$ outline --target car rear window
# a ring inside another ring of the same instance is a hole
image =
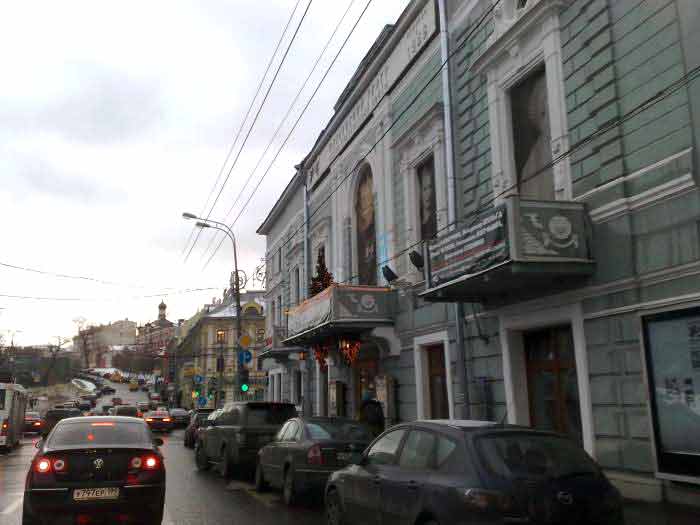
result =
[[[289,419],[297,416],[295,406],[285,405],[249,405],[247,413],[247,425],[280,425]]]
[[[116,411],[116,415],[136,417],[138,414],[138,408],[129,406],[125,407],[119,406]]]
[[[75,409],[60,409],[58,410],[49,410],[46,415],[47,418],[56,419],[61,419],[71,417],[81,416],[83,414],[79,410]]]
[[[343,440],[372,441],[372,436],[368,428],[361,424],[353,422],[318,422],[306,422],[306,428],[311,438],[315,440],[331,439],[336,440]]]
[[[38,412],[26,412],[25,415],[25,417],[28,417],[39,418],[40,416]]]
[[[504,478],[559,478],[571,475],[588,474],[598,475],[599,471],[595,463],[578,444],[566,438],[543,434],[513,432],[515,433],[491,434],[477,438],[476,445],[481,461],[491,473]]]
[[[48,441],[48,447],[77,446],[139,446],[150,445],[150,438],[148,430],[142,422],[108,421],[74,422],[57,425]]]
[[[156,412],[152,412],[150,415],[157,417],[168,417],[169,415],[169,413],[168,412],[160,411],[154,411]]]

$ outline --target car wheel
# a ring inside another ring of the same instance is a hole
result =
[[[209,461],[203,446],[199,440],[195,447],[195,461],[198,471],[205,471],[209,470],[210,466]]]
[[[294,473],[291,466],[285,470],[283,484],[283,489],[282,494],[284,503],[288,506],[292,506],[296,504],[297,500],[297,497],[294,480]]]
[[[232,471],[228,453],[228,449],[225,445],[221,452],[220,461],[218,470],[220,475],[225,479],[229,479],[232,475]]]
[[[264,475],[262,467],[259,461],[256,466],[255,475],[255,488],[257,492],[261,493],[266,491],[268,487],[266,480],[264,479]]]
[[[333,489],[327,494],[325,507],[326,521],[327,525],[345,525],[341,501],[337,490]]]

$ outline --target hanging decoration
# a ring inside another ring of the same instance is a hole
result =
[[[312,277],[309,291],[310,298],[316,295],[333,284],[333,275],[328,271],[325,260],[325,250],[319,250],[317,259],[316,270],[316,275]]]
[[[326,360],[328,356],[328,346],[322,344],[318,344],[313,346],[314,357],[318,363],[321,370],[324,371],[327,369],[327,364]]]
[[[352,365],[356,361],[358,357],[361,344],[359,340],[347,339],[340,339],[339,346],[340,352],[344,359],[348,365]]]

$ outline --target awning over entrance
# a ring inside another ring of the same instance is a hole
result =
[[[288,312],[288,337],[282,342],[286,345],[307,345],[322,341],[330,335],[337,336],[357,334],[380,326],[393,324],[394,306],[395,297],[392,289],[383,287],[343,285],[334,284]]]
[[[526,200],[513,196],[506,199],[505,204],[487,211],[474,218],[470,223],[446,232],[429,244],[430,264],[430,288],[420,294],[425,300],[440,302],[457,302],[508,303],[577,286],[594,272],[595,266],[591,251],[591,230],[584,204],[575,202]]]

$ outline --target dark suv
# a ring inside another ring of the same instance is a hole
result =
[[[44,420],[44,425],[40,434],[44,437],[47,436],[54,427],[60,420],[71,417],[79,417],[83,415],[81,411],[77,408],[55,408],[53,409],[49,409],[46,414]]]
[[[295,405],[288,403],[258,402],[230,402],[213,417],[206,420],[199,432],[195,450],[197,469],[208,470],[212,464],[216,464],[222,477],[229,477],[234,467],[252,470],[256,464],[258,450],[272,440],[283,424],[289,419],[297,415]]]

